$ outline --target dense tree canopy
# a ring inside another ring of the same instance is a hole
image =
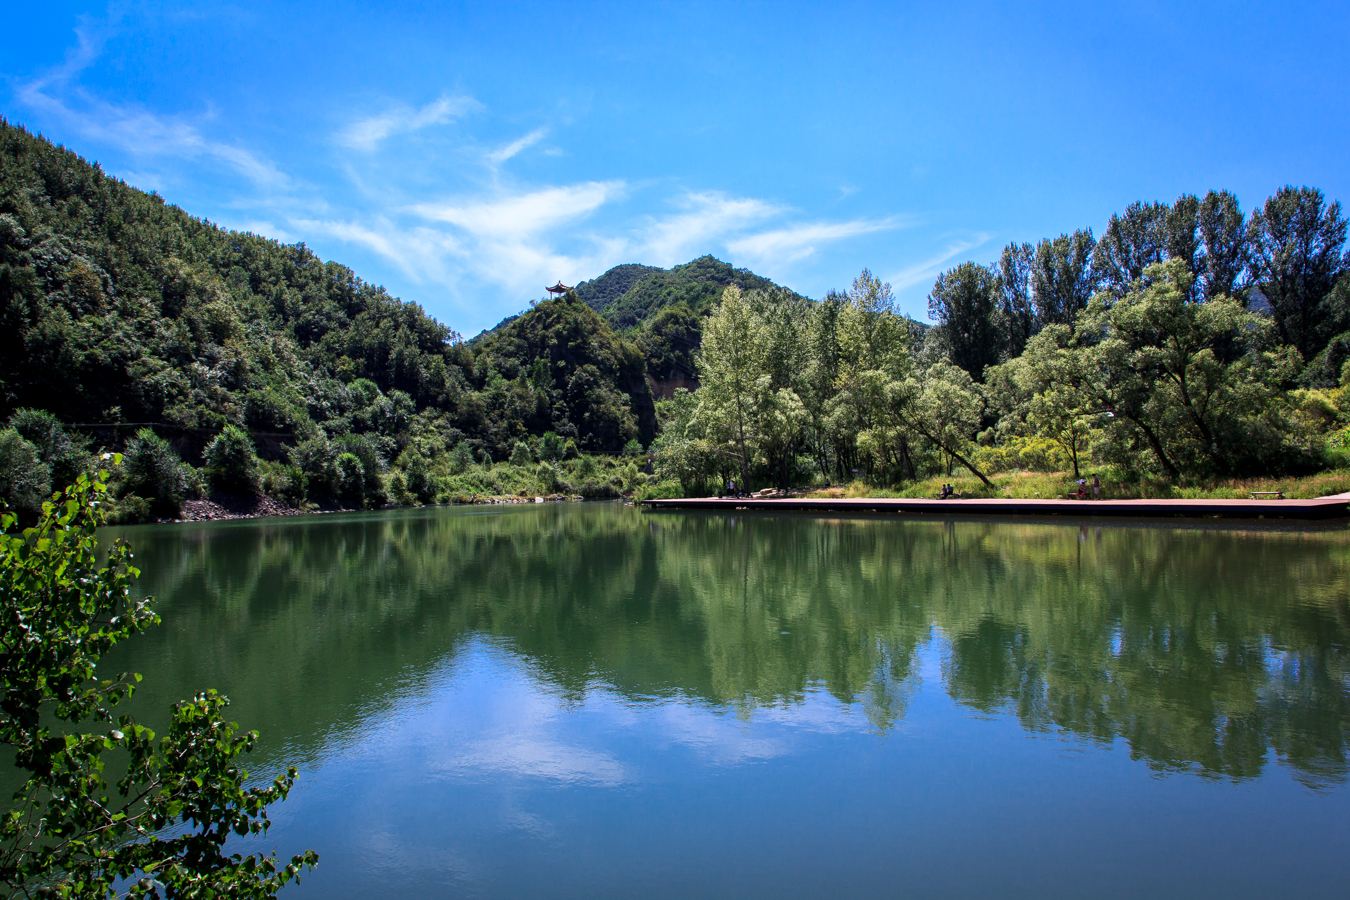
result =
[[[777,288],[772,282],[745,269],[738,269],[708,254],[668,270],[634,265],[616,267],[592,282],[584,282],[577,288],[579,295],[616,327],[626,329],[642,324],[651,316],[670,306],[682,305],[697,313],[706,313],[718,300],[726,286],[734,285],[745,291]],[[615,290],[621,285],[624,290],[615,297]]]
[[[543,301],[508,325],[484,337],[478,344],[476,363],[480,375],[496,388],[487,395],[484,414],[489,422],[512,418],[512,395],[529,397],[519,409],[521,434],[551,432],[576,439],[581,448],[617,451],[632,437],[649,444],[656,431],[655,413],[641,355],[634,345],[615,334],[602,318],[572,292],[556,300]]]
[[[966,262],[940,274],[929,296],[930,315],[939,324],[926,334],[895,314],[889,288],[864,271],[850,291],[801,308],[773,292],[727,292],[711,318],[699,356],[700,390],[670,405],[669,429],[657,443],[657,469],[693,489],[727,477],[778,484],[806,478],[809,465],[822,477],[892,483],[965,468],[988,487],[987,466],[1065,466],[1077,478],[1088,460],[1131,477],[1153,474],[1172,482],[1310,470],[1326,464],[1350,418],[1343,387],[1319,393],[1295,385],[1344,381],[1350,344],[1342,316],[1350,289],[1344,270],[1344,224],[1317,192],[1287,190],[1273,198],[1242,239],[1242,216],[1231,194],[1185,195],[1172,204],[1137,204],[1109,222],[1101,245],[1085,229],[1031,246],[1010,244],[995,268]],[[1312,363],[1288,340],[1307,308],[1319,310]],[[1248,279],[1277,297],[1269,314],[1233,295]]]

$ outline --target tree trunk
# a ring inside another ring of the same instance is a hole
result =
[[[986,475],[979,470],[975,465],[960,454],[953,450],[944,448],[954,459],[980,479],[985,486],[991,489],[995,489],[995,486]]]
[[[1156,433],[1139,418],[1132,416],[1127,416],[1140,430],[1144,435],[1148,443],[1168,477],[1174,483],[1180,480],[1180,472],[1167,455]]]
[[[1224,472],[1229,469],[1229,460],[1223,457],[1218,448],[1211,429],[1198,409],[1191,397],[1186,379],[1183,373],[1175,379],[1180,391],[1183,404],[1187,413],[1199,432],[1207,454],[1215,465],[1216,470]]]
[[[907,438],[901,438],[901,448],[902,466],[905,476],[911,481],[917,480],[917,472]]]

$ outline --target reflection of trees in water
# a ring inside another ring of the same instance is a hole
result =
[[[946,640],[942,673],[948,693],[974,709],[1011,711],[1030,730],[1059,728],[1104,742],[1124,737],[1135,755],[1158,767],[1237,777],[1256,775],[1272,747],[1311,783],[1345,778],[1349,716],[1347,534],[991,523],[648,514],[612,506],[454,511],[133,532],[153,590],[165,598],[166,627],[145,642],[135,663],[165,698],[205,683],[219,684],[240,700],[237,716],[303,749],[443,663],[466,637],[483,633],[503,642],[562,695],[580,696],[597,682],[635,699],[676,695],[741,709],[794,703],[818,685],[845,702],[858,702],[879,730],[897,722],[916,683],[915,656],[937,627]]]

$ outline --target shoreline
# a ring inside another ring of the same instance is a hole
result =
[[[587,499],[579,495],[549,494],[532,496],[486,495],[470,500],[457,500],[445,503],[429,503],[418,506],[392,504],[373,509],[338,507],[319,507],[306,509],[287,505],[271,497],[196,499],[185,501],[179,516],[172,518],[158,518],[137,522],[119,522],[116,527],[148,525],[195,524],[219,521],[233,521],[268,518],[282,518],[441,507],[499,505],[523,505],[541,503],[581,502]]]
[[[1289,499],[1252,500],[1230,499],[1168,499],[1094,500],[989,498],[985,499],[827,498],[729,498],[715,497],[649,500],[641,501],[639,505],[649,509],[765,511],[885,513],[902,515],[1047,516],[1133,518],[1216,518],[1324,520],[1350,518],[1350,493],[1303,500]]]
[[[793,497],[749,498],[706,497],[640,500],[617,498],[624,502],[654,510],[714,510],[957,516],[1102,518],[1271,519],[1314,521],[1350,519],[1350,492],[1309,499],[1260,500],[1222,499],[1154,499],[1098,500],[977,498],[928,499],[924,498],[820,498]],[[585,502],[586,498],[579,495],[552,494],[535,496],[487,495],[468,500],[412,505],[388,505],[374,509],[336,507],[296,508],[269,497],[198,499],[185,501],[180,516],[119,525],[198,524],[208,522],[325,515],[443,507]]]

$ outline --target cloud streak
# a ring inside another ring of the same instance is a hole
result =
[[[881,219],[858,219],[836,222],[810,222],[752,234],[729,241],[727,245],[732,252],[757,262],[774,261],[781,263],[801,260],[815,254],[820,246],[855,237],[900,228],[906,224],[899,216]]]
[[[891,276],[887,281],[897,290],[901,290],[934,280],[951,261],[985,244],[993,237],[986,232],[979,232],[966,239],[950,242],[937,254],[904,267]]]
[[[358,119],[344,126],[337,134],[337,141],[341,146],[367,153],[377,150],[383,142],[394,136],[413,133],[431,127],[446,124],[482,108],[480,103],[467,94],[445,95],[421,107],[397,104],[377,114]]]
[[[729,196],[720,192],[686,192],[674,201],[675,211],[663,216],[649,217],[639,225],[631,249],[641,255],[642,261],[661,266],[668,266],[685,261],[700,253],[709,251],[723,245],[727,236],[773,217],[787,214],[787,208],[761,199]]]
[[[453,225],[473,235],[501,238],[537,235],[586,216],[621,194],[626,186],[622,180],[587,182],[478,199],[456,199],[416,204],[408,207],[408,211],[424,219]]]
[[[16,96],[21,104],[60,122],[62,126],[89,140],[114,147],[138,159],[185,159],[213,161],[235,172],[262,189],[279,190],[291,186],[291,180],[269,160],[239,145],[209,138],[191,118],[155,114],[137,105],[112,103],[92,96],[74,83],[80,74],[96,62],[105,39],[88,27],[76,28],[77,45],[69,51],[62,64],[33,80],[18,86]]]
[[[541,127],[487,154],[487,161],[494,167],[500,166],[540,141],[548,135],[549,129],[545,127]]]

